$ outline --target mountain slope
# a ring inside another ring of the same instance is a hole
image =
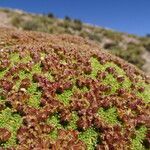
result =
[[[25,149],[77,149],[87,150],[102,149],[114,149],[118,150],[123,149],[130,149],[137,150],[148,149],[150,144],[149,136],[150,132],[149,128],[150,126],[149,120],[150,108],[150,79],[141,71],[132,65],[117,57],[116,57],[101,49],[99,45],[76,36],[64,35],[52,35],[35,32],[25,32],[7,28],[0,28],[0,118],[0,148],[12,148],[20,150]]]
[[[2,26],[7,26],[14,27],[25,30],[32,30],[37,31],[46,32],[54,34],[63,34],[65,33],[73,35],[78,35],[88,39],[93,40],[100,44],[102,48],[109,50],[109,52],[114,54],[122,58],[135,65],[149,73],[150,64],[148,60],[149,58],[145,58],[146,53],[150,53],[148,50],[149,48],[150,42],[149,38],[144,38],[133,35],[118,32],[106,29],[99,27],[86,24],[82,23],[80,20],[74,19],[74,20],[68,17],[64,19],[59,19],[55,17],[51,14],[47,15],[42,15],[30,14],[22,11],[16,10],[10,10],[4,9],[0,11],[0,13],[3,21],[0,23],[4,25]]]

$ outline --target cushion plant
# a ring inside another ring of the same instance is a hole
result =
[[[75,150],[110,150],[122,150],[131,149],[136,150],[149,149],[150,141],[150,82],[149,77],[132,65],[110,54],[104,50],[100,49],[100,46],[94,43],[75,36],[63,35],[54,35],[32,32],[17,31],[12,29],[0,28],[0,149],[12,149],[23,150],[32,149],[49,150],[47,149],[58,150],[68,149]]]

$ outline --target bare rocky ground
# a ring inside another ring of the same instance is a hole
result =
[[[10,22],[11,19],[9,18],[5,12],[0,12],[0,27],[11,27],[12,28],[13,27]]]

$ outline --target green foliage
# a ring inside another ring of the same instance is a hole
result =
[[[72,90],[66,90],[61,94],[57,94],[59,100],[65,104],[63,105],[68,105],[71,99],[70,99],[72,95],[73,95]]]
[[[21,61],[23,63],[27,63],[31,61],[33,59],[29,56],[31,55],[27,55],[27,56],[22,58]]]
[[[41,73],[41,68],[40,63],[35,64],[32,68],[32,74],[37,73],[41,74],[39,73]]]
[[[144,100],[144,102],[149,103],[150,101],[150,93],[149,95],[150,91],[150,84],[146,84],[144,81],[140,81],[137,83],[137,87],[144,87],[145,88],[144,92],[140,93],[142,92],[137,92],[137,94],[135,94]]]
[[[11,53],[10,58],[10,59],[12,63],[12,65],[16,65],[14,64],[19,63],[21,62],[22,63],[27,63],[32,60],[30,56],[31,55],[27,55],[26,57],[21,58],[19,57],[19,53],[13,52],[15,53]]]
[[[91,72],[90,77],[95,78],[96,78],[98,70],[99,71],[103,71],[101,72],[106,71],[104,70],[108,67],[113,67],[115,68],[117,73],[118,73],[118,75],[122,76],[126,79],[125,80],[123,83],[119,83],[113,76],[112,74],[108,74],[104,80],[101,82],[104,83],[106,85],[111,85],[111,93],[114,93],[118,88],[122,87],[128,90],[129,90],[130,85],[131,87],[131,82],[127,76],[126,76],[124,71],[119,67],[115,64],[111,62],[111,63],[109,62],[103,65],[101,65],[97,59],[92,57],[90,60],[92,68],[92,74]]]
[[[72,112],[72,116],[71,120],[67,126],[66,127],[67,129],[76,130],[77,128],[77,127],[76,123],[79,118],[76,112]]]
[[[133,150],[145,150],[144,145],[143,147],[142,143],[145,137],[147,129],[145,126],[141,126],[136,132],[136,135],[134,139],[132,139],[131,148]]]
[[[1,71],[0,69],[0,79],[2,79],[8,70],[9,68],[6,69]]]
[[[25,71],[23,70],[24,71],[20,71],[19,74],[20,80],[21,80],[27,77],[27,75]]]
[[[0,95],[0,104],[5,104],[5,98],[4,97]],[[2,89],[0,87],[0,92],[2,92]]]
[[[48,80],[49,78],[50,81],[54,81],[54,78],[51,74],[51,72],[48,72],[44,74],[45,78],[46,76]]]
[[[10,108],[6,108],[6,109],[1,111],[0,116],[0,128],[6,128],[11,132],[11,136],[9,140],[5,143],[1,144],[0,146],[4,146],[5,148],[8,147],[15,146],[16,144],[16,137],[17,131],[21,125],[22,124],[22,120],[21,116],[17,114],[13,114],[12,110]]]
[[[102,66],[96,58],[92,57],[90,60],[92,69],[92,72],[90,76],[93,78],[95,78],[97,75],[97,73],[100,69],[101,71]]]
[[[19,55],[19,53],[12,53],[10,56],[10,60],[14,63],[16,63],[20,60]]]
[[[37,92],[37,90],[38,84],[36,83],[32,83],[30,87],[29,87],[27,91],[32,94],[36,92]]]
[[[32,83],[31,85],[27,90],[27,91],[30,95],[30,99],[29,99],[27,104],[30,106],[37,108],[41,107],[40,106],[40,103],[41,93],[38,89],[38,84],[36,83]]]
[[[59,130],[55,129],[50,133],[50,138],[54,140],[55,141],[57,139],[58,135],[58,131]]]
[[[98,133],[92,128],[87,129],[85,132],[81,132],[79,135],[79,139],[83,141],[87,146],[87,149],[89,150],[93,150],[95,145],[96,145],[98,136]]]
[[[120,124],[120,123],[117,118],[118,114],[117,115],[117,111],[115,107],[112,107],[110,108],[106,110],[105,110],[102,108],[101,107],[98,111],[99,116],[105,121],[110,124],[114,125],[115,124]]]
[[[50,117],[47,121],[47,123],[52,125],[56,128],[59,129],[63,128],[62,127],[60,123],[60,119],[58,114],[54,114],[54,115]]]
[[[102,71],[103,71],[108,67],[114,67],[115,68],[117,73],[118,73],[119,76],[123,76],[125,80],[124,81],[123,83],[118,83],[118,82],[111,74],[107,75],[106,79],[103,81],[106,83],[109,85],[109,84],[113,86],[111,87],[117,89],[117,88],[122,87],[125,89],[129,90],[129,89],[131,85],[131,81],[130,80],[126,75],[125,71],[119,67],[115,64],[111,62],[109,62],[105,64],[102,66]],[[112,82],[111,80],[112,78]]]
[[[40,104],[41,93],[37,92],[35,93],[32,95],[31,95],[29,100],[28,101],[28,105],[36,108],[39,108]]]
[[[62,125],[60,123],[60,119],[58,114],[56,114],[54,115],[47,120],[47,124],[49,124],[53,126],[54,126],[54,130],[50,133],[50,137],[54,140],[56,140],[58,136],[58,129],[61,129],[62,127]]]
[[[112,94],[115,93],[118,88],[119,90],[120,85],[118,81],[114,78],[112,74],[108,74],[104,80],[101,82],[105,85],[110,85],[111,87],[111,92],[108,94]]]
[[[100,71],[106,71],[104,70],[108,67],[113,67],[115,68],[117,73],[121,76],[123,76],[125,80],[124,81],[123,83],[119,83],[113,76],[114,75],[108,74],[106,77],[102,82],[103,83],[106,85],[111,85],[111,90],[110,94],[115,93],[116,90],[121,87],[122,88],[123,88],[129,91],[130,93],[131,89],[130,87],[132,82],[130,80],[126,75],[126,74],[123,69],[122,69],[115,64],[113,63],[109,63],[109,62],[103,65],[101,65],[97,59],[92,57],[90,60],[92,68],[92,72],[90,76],[93,78],[96,78],[97,73],[100,69]],[[150,95],[149,97],[150,89],[150,85],[145,83],[145,82],[141,80],[142,81],[137,82],[136,85],[138,87],[143,87],[145,88],[144,92],[140,93],[141,92],[137,92],[136,95],[143,99],[146,103],[150,102]]]

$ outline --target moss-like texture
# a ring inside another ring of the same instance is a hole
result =
[[[5,50],[0,53],[0,131],[8,130],[11,134],[11,137],[0,136],[0,146],[3,148],[25,148],[30,149],[34,148],[47,149],[51,148],[55,149],[60,147],[64,149],[75,147],[79,149],[86,149],[90,150],[107,148],[110,149],[125,149],[129,148],[134,150],[141,149],[145,149],[146,147],[143,141],[147,141],[148,128],[149,124],[148,120],[149,114],[150,90],[149,79],[137,69],[121,60],[103,51],[96,50],[98,46],[92,43],[77,37],[63,36],[51,36],[40,33],[36,33],[10,32],[4,30],[8,37],[12,51]],[[4,42],[6,37],[1,34],[0,37]]]
[[[69,123],[66,127],[66,129],[75,130],[77,130],[77,124],[76,124],[79,118],[79,117],[76,112],[72,112],[71,117],[71,119]]]
[[[64,103],[64,105],[70,104],[69,103],[71,99],[72,94],[73,94],[71,90],[65,90],[63,93],[58,95],[58,99],[62,102]]]
[[[35,83],[31,84],[31,85],[27,90],[27,91],[30,95],[30,97],[27,103],[29,104],[27,105],[37,108],[41,105],[40,104],[41,93],[38,89],[38,87],[37,83]]]
[[[136,134],[134,139],[132,140],[131,149],[136,150],[145,150],[145,146],[144,148],[142,144],[145,137],[145,136],[147,129],[146,127],[142,126],[137,130],[136,129]]]
[[[92,71],[90,75],[92,78],[96,78],[97,74],[98,71],[102,69],[101,68],[104,66],[102,65],[101,65],[97,59],[93,57],[90,59],[92,70]]]
[[[93,128],[89,128],[88,130],[79,134],[79,139],[86,143],[87,147],[88,150],[93,150],[95,147],[97,142],[98,134]]]
[[[146,103],[149,103],[150,101],[150,95],[149,97],[150,88],[149,84],[145,84],[144,81],[141,81],[137,83],[137,87],[141,88],[142,87],[145,89],[143,93],[139,92],[137,92],[137,96],[138,96],[143,99]]]
[[[53,138],[51,139],[56,140],[58,136],[58,129],[61,129],[62,127],[62,125],[60,123],[60,119],[58,114],[56,114],[54,115],[47,120],[47,124],[50,124],[54,126],[54,130],[50,133],[50,138]]]
[[[118,117],[118,116],[116,108],[112,107],[113,108],[108,108],[110,109],[105,110],[102,108],[99,109],[98,113],[101,118],[108,123],[113,125],[118,124],[120,123],[117,117]]]
[[[105,68],[111,67],[115,69],[116,73],[120,76],[124,77],[124,81],[120,83],[119,83],[113,75],[114,74],[108,74],[104,80],[102,80],[102,83],[106,85],[111,85],[112,89],[111,88],[111,93],[115,93],[118,88],[122,87],[128,90],[129,90],[130,87],[132,82],[129,79],[126,75],[124,71],[124,70],[119,67],[114,63],[113,62],[109,62],[103,65],[99,63],[99,62],[96,58],[92,57],[90,60],[92,68],[92,72],[90,76],[93,78],[96,78],[98,70],[99,71],[103,72],[107,69]]]
[[[0,128],[4,128],[8,129],[11,133],[11,137],[10,138],[6,143],[3,143],[0,145],[6,148],[15,146],[17,143],[16,134],[17,136],[17,131],[20,127],[22,123],[22,119],[20,115],[12,112],[13,111],[9,108],[4,109],[6,110],[1,111],[0,116]]]

